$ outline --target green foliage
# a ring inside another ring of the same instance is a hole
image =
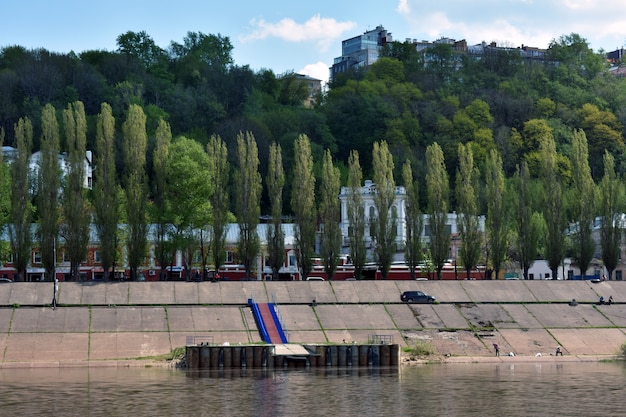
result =
[[[246,271],[246,278],[251,278],[253,262],[259,252],[260,242],[257,230],[260,214],[260,198],[262,189],[261,176],[258,170],[259,164],[258,147],[254,135],[250,132],[238,134],[237,141],[237,168],[235,179],[237,193],[236,200],[236,211],[239,229],[238,255]]]
[[[374,205],[376,209],[375,217],[370,219],[370,226],[375,246],[376,259],[382,275],[383,279],[386,279],[396,248],[396,241],[398,208],[394,206],[395,200],[395,183],[393,175],[394,164],[392,155],[389,151],[387,143],[383,141],[374,143],[373,158],[374,182],[376,189],[374,197]]]
[[[275,143],[270,146],[269,154],[268,173],[266,179],[267,188],[269,196],[272,217],[267,230],[268,264],[272,269],[272,279],[276,281],[279,277],[279,271],[284,263],[285,253],[285,248],[284,233],[282,229],[283,189],[285,184],[285,176],[282,159],[282,150],[280,145]]]
[[[359,159],[359,153],[355,150],[351,151],[348,163],[347,200],[346,202],[348,215],[348,234],[351,260],[355,270],[355,278],[359,280],[362,276],[362,271],[366,261],[365,234],[365,211],[361,189],[363,185],[363,175]]]
[[[113,146],[116,187],[110,186],[107,196],[120,196],[120,206],[125,208],[118,219],[140,234],[133,225],[145,223],[148,206],[154,205],[151,221],[158,221],[157,209],[166,210],[157,181],[164,179],[152,159],[162,122],[167,121],[170,137],[184,136],[203,145],[219,134],[230,151],[229,163],[235,164],[238,132],[250,132],[258,143],[259,174],[267,174],[270,143],[279,143],[284,153],[284,167],[295,167],[294,143],[300,135],[308,136],[316,174],[321,174],[321,161],[326,148],[346,179],[352,151],[357,151],[361,177],[373,178],[374,144],[384,140],[396,162],[412,160],[414,182],[426,185],[428,148],[437,142],[447,177],[455,174],[460,164],[458,144],[469,145],[477,168],[483,172],[494,149],[502,156],[504,176],[511,179],[517,167],[527,163],[530,184],[545,176],[542,148],[547,141],[554,141],[554,168],[562,184],[561,195],[568,197],[576,172],[571,131],[583,129],[588,142],[588,161],[593,180],[600,182],[605,166],[603,158],[607,151],[613,156],[615,177],[620,179],[626,171],[626,146],[624,142],[626,79],[609,76],[602,56],[592,50],[586,40],[578,34],[563,35],[550,43],[547,60],[522,58],[518,49],[498,50],[476,59],[458,53],[450,45],[440,44],[419,54],[410,42],[392,42],[381,51],[381,58],[370,67],[338,76],[310,109],[302,105],[309,92],[299,75],[289,72],[278,76],[268,69],[253,72],[246,64],[235,65],[230,37],[189,31],[181,41],[158,47],[148,33],[128,31],[117,37],[117,51],[84,51],[77,55],[13,46],[0,49],[0,130],[6,133],[4,144],[15,147],[31,129],[32,145],[27,152],[42,150],[51,120],[43,117],[46,105],[61,109],[79,100],[84,105],[87,149],[96,149],[96,159],[104,152],[97,151],[98,117],[102,103],[110,103],[110,120],[128,120],[124,126],[113,126],[106,133]],[[438,208],[431,203],[427,186],[420,187],[420,202],[427,214]],[[454,198],[445,200],[446,211],[459,210],[458,190],[447,191]],[[32,212],[32,208],[16,204],[11,223]],[[270,193],[261,195],[260,211],[267,214],[272,208]],[[145,120],[132,128],[126,125],[140,109]],[[528,220],[544,204],[534,200],[529,206]],[[37,201],[37,218],[48,211],[42,201]],[[145,255],[145,248],[139,242],[131,257]],[[69,151],[67,138],[61,136],[59,149]],[[510,249],[521,253],[521,238]],[[286,187],[285,199],[291,200],[292,187]],[[9,231],[15,242],[17,232],[14,224]],[[231,180],[222,190],[233,189]],[[285,215],[294,211],[287,203]],[[552,226],[549,220],[543,222],[548,229]],[[31,120],[29,130],[23,121]]]
[[[422,340],[415,340],[402,350],[410,356],[417,358],[430,356],[435,355],[436,351],[434,347],[430,342]]]
[[[430,217],[429,222],[431,233],[430,249],[433,263],[437,273],[438,279],[441,279],[441,272],[445,262],[448,257],[450,235],[447,229],[447,222],[449,198],[449,182],[447,173],[445,168],[443,151],[437,142],[427,148],[426,155],[427,172],[426,181]]]
[[[332,280],[338,264],[341,245],[341,232],[340,228],[341,214],[340,202],[338,197],[340,190],[340,172],[338,168],[334,166],[331,154],[328,149],[324,155],[320,188],[319,216],[321,222],[324,226],[321,238],[321,251],[322,261],[329,280]]]
[[[300,135],[294,145],[294,156],[295,162],[293,172],[291,206],[295,216],[296,229],[295,234],[297,253],[297,259],[302,278],[305,280],[312,268],[312,259],[314,252],[317,212],[315,204],[315,178],[313,175],[313,162],[309,138],[305,135]]]

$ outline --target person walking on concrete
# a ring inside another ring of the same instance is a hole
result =
[[[52,309],[55,310],[56,308],[57,302],[58,284],[58,280],[55,275],[54,282],[54,288],[52,304]]]
[[[493,346],[495,351],[495,355],[496,357],[500,356],[499,345],[497,343],[493,343]]]
[[[563,354],[562,350],[560,346],[557,346],[555,356],[563,356]]]

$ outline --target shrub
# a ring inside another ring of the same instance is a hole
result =
[[[411,356],[421,357],[425,356],[434,355],[435,351],[434,347],[429,342],[421,340],[417,340],[411,345],[403,349],[407,353]]]

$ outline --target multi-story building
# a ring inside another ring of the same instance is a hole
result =
[[[303,103],[304,107],[310,108],[314,106],[316,98],[321,91],[321,85],[322,81],[314,78],[307,75],[299,74],[295,74],[298,80],[306,85],[308,92],[308,94]]]
[[[381,24],[374,29],[364,32],[364,34],[342,41],[342,55],[334,59],[333,65],[330,69],[330,75],[331,81],[338,73],[346,73],[351,70],[372,65],[379,57],[381,48],[393,41],[391,34]]]
[[[88,150],[85,155],[84,162],[84,175],[83,186],[86,188],[91,189],[93,184],[93,156],[92,151]],[[33,178],[37,178],[42,155],[41,151],[37,151],[30,156],[29,167],[32,177]],[[69,164],[68,155],[65,153],[59,153],[58,158],[59,168],[61,172],[61,176],[64,177],[69,171]],[[2,149],[4,161],[10,163],[15,158],[17,151],[15,148],[8,146],[3,146]]]

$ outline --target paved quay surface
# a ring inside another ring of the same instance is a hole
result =
[[[430,343],[439,355],[446,356],[446,362],[527,361],[550,360],[581,361],[615,357],[626,338],[626,282],[618,281],[595,283],[587,281],[412,281],[256,282],[185,282],[59,283],[58,309],[51,310],[52,283],[22,283],[0,284],[0,368],[32,366],[128,366],[138,359],[164,354],[177,347],[185,346],[187,336],[211,336],[216,344],[259,343],[261,339],[247,301],[277,302],[290,343],[366,343],[371,335],[393,336],[393,342],[405,347],[421,340]],[[399,302],[402,291],[419,289],[435,296],[440,303],[433,305],[409,305]],[[595,305],[601,296],[614,298],[614,305]],[[493,343],[498,343],[503,357],[494,358]],[[562,346],[565,357],[553,357],[557,345]],[[577,306],[567,304],[573,299],[577,299]],[[513,351],[515,357],[503,356]]]

